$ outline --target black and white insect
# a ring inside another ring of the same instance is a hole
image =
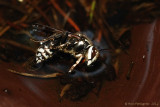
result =
[[[39,43],[34,56],[28,59],[22,66],[22,71],[18,72],[16,65],[13,69],[9,69],[10,72],[25,76],[31,77],[42,78],[52,78],[59,77],[60,81],[62,85],[65,85],[62,91],[61,92],[60,97],[62,97],[66,94],[69,98],[74,100],[80,98],[84,96],[98,84],[101,86],[102,81],[104,78],[108,80],[114,80],[116,76],[114,70],[114,69],[110,64],[111,60],[111,56],[109,52],[105,53],[102,53],[101,50],[105,50],[105,48],[107,49],[108,47],[104,39],[100,42],[96,44],[95,40],[91,41],[85,34],[79,32],[77,33],[73,33],[52,28],[48,26],[37,24],[36,24],[31,28],[32,40],[32,41],[37,42]],[[69,71],[66,73],[73,73],[65,75],[64,71]],[[99,47],[104,48],[99,50],[96,46],[98,46],[99,44]],[[71,88],[67,89],[66,90],[66,85],[67,87],[69,86]]]
[[[81,62],[85,63],[87,66],[91,66],[97,59],[99,57],[99,53],[98,49],[97,49],[86,35],[78,32],[79,33],[70,33],[72,32],[58,30],[44,25],[37,24],[33,25],[33,27],[35,32],[39,32],[43,33],[40,35],[47,35],[48,37],[41,40],[32,40],[40,43],[40,45],[36,52],[36,63],[38,64],[43,62],[47,60],[53,56],[56,51],[60,51],[71,55],[76,58],[76,60],[75,64],[72,65],[68,72],[68,73],[72,73],[75,67]]]

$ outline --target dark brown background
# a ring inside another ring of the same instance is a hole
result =
[[[102,88],[98,97],[94,94],[92,92],[88,94],[88,96],[77,102],[73,102],[63,98],[62,102],[59,102],[59,96],[60,88],[56,79],[38,79],[26,77],[21,76],[13,74],[6,70],[13,64],[11,64],[1,62],[0,67],[0,107],[18,107],[16,106],[23,107],[34,106],[41,107],[60,106],[75,107],[86,106],[91,107],[95,106],[96,107],[122,107],[136,105],[140,104],[147,107],[151,106],[155,106],[160,107],[160,83],[159,81],[160,75],[159,71],[160,67],[159,59],[160,61],[160,41],[159,43],[160,37],[160,18],[150,24],[146,24],[135,26],[132,30],[132,43],[129,52],[130,57],[125,54],[120,55],[121,64],[120,69],[120,74],[115,81],[109,82],[105,82]],[[126,81],[126,75],[128,71],[130,63],[131,58],[135,63],[131,72],[131,79]],[[157,105],[151,105],[155,103]],[[145,56],[145,58],[142,57]]]

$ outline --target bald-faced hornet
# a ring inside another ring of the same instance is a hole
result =
[[[75,67],[81,62],[86,63],[87,66],[91,66],[97,59],[99,57],[99,53],[98,49],[94,46],[90,40],[85,34],[79,33],[72,33],[67,31],[63,31],[48,27],[48,26],[41,25],[39,24],[34,24],[33,27],[35,32],[39,32],[42,34],[40,35],[45,35],[50,36],[41,40],[37,40],[33,39],[33,41],[41,43],[40,44],[40,45],[36,52],[36,62],[37,64],[42,63],[42,62],[47,60],[53,56],[56,51],[59,51],[70,54],[71,55],[77,59],[75,63],[75,64],[72,65],[68,72],[68,73],[72,73]]]
[[[106,48],[108,47],[103,38],[101,42],[100,42],[96,44],[95,41],[90,41],[90,39],[84,34],[79,32],[77,33],[73,33],[66,31],[58,30],[47,26],[36,24],[32,28],[31,32],[32,36],[32,41],[40,43],[39,44],[34,57],[31,58],[22,65],[24,65],[22,71],[22,72],[17,71],[15,66],[14,68],[15,70],[10,69],[11,72],[25,76],[31,77],[42,78],[50,78],[59,77],[60,81],[62,85],[65,85],[61,92],[60,96],[63,97],[65,93],[67,95],[72,99],[77,99],[84,96],[98,84],[101,86],[103,79],[112,80],[114,80],[116,75],[115,74],[114,69],[110,64],[111,60],[111,56],[109,52],[103,53],[95,47],[94,42],[98,47],[98,45],[102,48]],[[64,71],[69,71],[66,73],[73,73],[74,70],[76,72],[75,73],[71,75],[69,74],[65,75]],[[68,89],[65,87],[69,87]],[[34,71],[36,72],[31,72]]]

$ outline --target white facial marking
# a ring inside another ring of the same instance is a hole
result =
[[[88,56],[87,56],[88,62],[87,62],[87,66],[91,65],[93,62],[96,61],[99,55],[99,52],[97,50],[95,50],[95,55],[94,56],[92,56],[92,52],[93,52],[93,46],[90,47],[88,51]],[[93,58],[92,58],[93,57]]]
[[[96,54],[92,60],[93,63],[96,59],[97,59],[98,55],[97,51]]]
[[[91,58],[93,46],[91,46],[88,51],[88,59],[92,59]]]

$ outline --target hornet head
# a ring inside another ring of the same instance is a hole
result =
[[[90,66],[92,63],[96,61],[99,56],[99,52],[94,46],[90,46],[88,49],[88,51],[87,51],[85,56],[85,60],[87,64],[87,66]]]

